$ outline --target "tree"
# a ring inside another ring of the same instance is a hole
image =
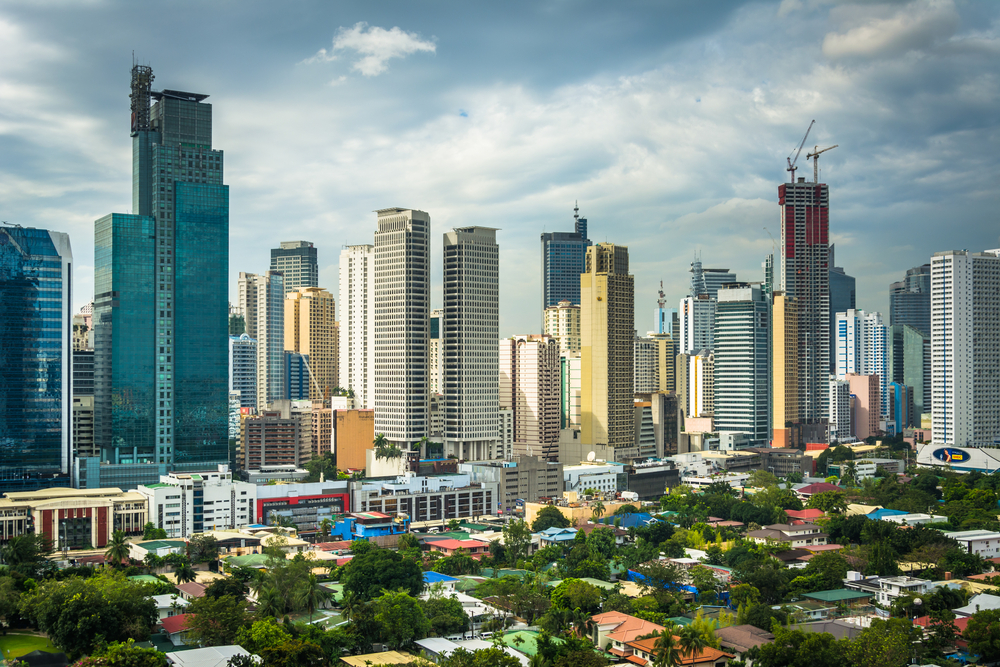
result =
[[[869,627],[864,629],[858,637],[845,645],[845,658],[852,667],[903,667],[910,662],[914,642],[922,638],[921,630],[917,628],[907,619],[891,619],[887,621],[880,619],[874,619]]]
[[[45,556],[52,552],[52,542],[40,534],[30,533],[24,535],[16,536],[9,539],[6,545],[0,548],[0,559],[9,566],[12,570],[21,574],[28,578],[35,578],[40,570],[46,563]]]
[[[132,638],[122,642],[113,642],[97,650],[88,658],[76,663],[75,667],[166,667],[168,663],[165,654],[153,648],[144,648],[137,646]]]
[[[230,596],[223,596],[219,598],[212,598],[205,596],[193,600],[187,608],[187,627],[191,637],[196,643],[206,646],[232,645],[242,629],[251,625],[252,618],[247,609],[247,602]]]
[[[187,553],[193,563],[197,563],[210,562],[218,560],[219,552],[219,546],[218,541],[214,536],[201,534],[193,537],[187,542]]]
[[[616,539],[613,529],[609,528],[595,528],[587,537],[587,546],[592,556],[606,561],[614,556],[616,551]]]
[[[604,503],[602,501],[598,500],[591,505],[592,513],[592,517],[596,520],[601,518],[605,514],[606,510]]]
[[[655,652],[653,662],[654,667],[676,667],[680,665],[682,657],[674,636],[674,627],[672,626],[661,630],[654,645]]]
[[[251,653],[258,654],[265,649],[277,646],[292,638],[290,634],[271,616],[254,622],[250,625],[240,628],[236,637],[236,643]]]
[[[970,652],[978,654],[983,662],[988,663],[1000,660],[1000,610],[984,610],[973,613],[963,634],[963,638],[968,642]]]
[[[342,581],[345,587],[345,594],[349,592],[355,594],[359,600],[366,601],[371,600],[378,596],[383,589],[388,590],[402,589],[412,596],[418,596],[424,587],[423,573],[419,565],[393,551],[375,548],[368,552],[356,556],[345,566]]]
[[[819,509],[828,513],[834,512],[839,513],[845,512],[847,508],[847,503],[843,492],[835,491],[828,491],[811,496],[807,507]]]
[[[165,530],[161,528],[157,528],[152,522],[147,522],[144,527],[143,538],[144,541],[152,540],[165,539],[167,538],[167,534]]]
[[[531,530],[536,533],[543,531],[550,527],[565,528],[571,524],[569,520],[556,506],[548,505],[540,509],[537,515],[531,526]]]
[[[677,634],[678,642],[682,655],[691,660],[702,652],[708,645],[705,638],[699,630],[692,625],[688,625],[681,628]]]
[[[398,459],[403,456],[403,451],[396,445],[388,441],[384,434],[377,434],[373,442],[376,461],[384,458],[385,460]]]
[[[527,558],[528,552],[530,548],[532,535],[531,530],[523,520],[515,520],[507,523],[503,529],[503,544],[505,548],[509,563],[512,567],[516,567],[518,562]]]
[[[639,513],[639,510],[633,505],[629,504],[625,504],[615,509],[614,514],[616,516],[626,515],[631,514]]]
[[[185,559],[184,561],[177,565],[174,572],[176,580],[178,584],[186,583],[195,581],[197,577],[197,574],[189,562]]]
[[[0,580],[0,628],[5,636],[8,628],[11,622],[18,614],[21,595],[17,588],[13,577],[2,577]]]
[[[338,472],[334,455],[332,452],[325,452],[323,455],[314,457],[304,465],[309,474],[305,482],[319,482],[322,475],[325,480],[333,480],[338,478]]]
[[[214,581],[206,587],[205,594],[206,596],[218,598],[224,595],[229,595],[240,599],[245,598],[247,591],[247,586],[237,577],[231,576],[220,579]]]
[[[752,471],[747,481],[747,486],[758,488],[764,488],[778,485],[779,480],[774,474],[766,470],[760,469]]]
[[[775,634],[774,642],[764,644],[748,652],[747,657],[752,659],[754,667],[841,667],[851,663],[844,660],[844,643],[837,641],[830,633],[806,632],[779,626],[765,628]]]
[[[333,598],[334,594],[332,590],[320,585],[315,574],[310,573],[305,581],[301,583],[295,595],[297,601],[302,608],[310,613],[309,622],[311,623],[316,609],[324,606]]]
[[[443,636],[465,632],[469,627],[470,623],[464,607],[459,599],[438,595],[432,595],[429,599],[420,603],[429,622],[431,631],[436,635]]]
[[[497,646],[485,649],[481,649],[471,652],[461,648],[457,649],[438,661],[439,667],[520,667],[520,661]]]
[[[398,589],[392,592],[386,591],[372,602],[375,622],[378,624],[381,640],[391,648],[396,649],[410,644],[413,640],[425,637],[431,626],[418,600],[408,594],[406,590]]]
[[[600,609],[602,597],[599,588],[579,579],[571,578],[563,580],[552,592],[551,600],[554,607],[572,610],[576,609],[593,613]]]
[[[756,588],[748,584],[738,584],[730,587],[730,598],[734,607],[738,608],[755,604],[760,600],[760,591]]]
[[[71,577],[62,581],[51,579],[45,581],[21,598],[21,614],[30,620],[72,659],[92,652],[101,640],[112,642],[131,639],[146,641],[156,617],[156,606],[149,594],[151,587],[130,581],[120,571],[107,570],[88,578]]]
[[[314,643],[297,639],[290,639],[274,647],[269,647],[261,651],[260,655],[263,661],[263,667],[324,667],[330,664],[330,661],[320,646]]]

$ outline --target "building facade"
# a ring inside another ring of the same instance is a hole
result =
[[[770,443],[770,375],[768,342],[771,328],[769,320],[769,305],[759,285],[740,283],[728,283],[719,290],[716,323],[714,361],[714,404],[715,426],[718,431],[742,432],[748,434],[754,446],[764,446]]]
[[[706,294],[696,296],[689,296],[681,300],[679,304],[679,347],[680,353],[692,354],[704,349],[711,350],[714,344],[714,330],[716,307],[716,300]]]
[[[445,522],[452,519],[475,518],[496,515],[499,495],[498,485],[494,482],[473,482],[470,475],[461,473],[441,476],[416,476],[409,474],[394,478],[360,480],[350,484],[352,512],[378,512],[394,516],[400,513],[407,515],[412,522]]]
[[[929,263],[907,270],[904,279],[890,284],[890,326],[907,325],[911,326],[929,338],[931,334],[931,267]]]
[[[229,336],[230,364],[230,392],[240,392],[240,407],[255,411],[257,407],[257,341],[245,333],[238,336]]]
[[[502,460],[459,463],[458,472],[468,474],[473,482],[497,484],[499,500],[506,515],[516,507],[516,501],[535,502],[562,497],[563,487],[563,464],[545,460],[536,456],[520,455],[510,460]]]
[[[903,384],[912,389],[914,403],[911,418],[912,424],[898,425],[901,429],[911,425],[917,427],[921,425],[921,415],[931,412],[931,338],[909,324],[895,324],[887,328],[887,355],[890,366],[889,379],[893,382]]]
[[[541,238],[542,268],[542,309],[558,305],[560,301],[568,301],[572,304],[580,304],[581,295],[579,277],[585,270],[587,248],[591,245],[587,232],[587,219],[578,217],[578,208],[574,208],[574,232],[562,232],[542,233]]]
[[[499,439],[498,351],[499,327],[499,253],[495,229],[475,226],[457,228],[444,234],[443,244],[444,292],[443,338],[444,384],[444,442],[446,455],[454,455],[461,459],[481,459],[502,456],[497,450]]]
[[[401,208],[386,208],[378,211],[374,248],[375,262],[375,332],[375,374],[374,403],[376,432],[405,449],[417,443],[428,434],[429,424],[428,406],[430,285],[429,243],[430,217],[426,212]]]
[[[884,324],[880,313],[867,313],[861,310],[850,310],[845,313],[838,313],[836,337],[837,377],[843,380],[849,373],[865,375],[877,375],[880,381],[881,405],[883,410],[888,410],[888,385],[891,380],[892,369],[887,328]]]
[[[550,461],[558,461],[558,445],[560,434],[560,360],[558,342],[552,337],[529,335],[499,340],[499,402],[501,407],[511,410],[513,456],[533,456]]]
[[[829,263],[830,267],[829,274],[830,303],[829,310],[830,332],[830,351],[831,373],[836,373],[836,323],[837,313],[844,312],[856,308],[856,279],[846,273],[844,268],[835,266],[835,248],[831,243]]]
[[[441,395],[444,389],[443,375],[444,365],[444,349],[442,336],[444,315],[443,309],[432,309],[430,323],[429,346],[430,372],[429,377],[429,390],[432,395],[436,394]]]
[[[582,419],[581,415],[582,405],[582,357],[578,354],[570,356],[560,355],[560,428],[565,429],[581,429]]]
[[[292,241],[290,242],[281,242],[278,249],[271,249],[271,257],[270,270],[283,273],[284,279],[284,289],[286,293],[295,291],[303,288],[318,287],[319,281],[317,250],[313,243],[305,241]]]
[[[72,273],[73,259],[69,236],[63,233],[31,228],[0,226],[0,352],[0,490],[28,490],[46,486],[69,486],[73,452],[73,418]]]
[[[117,488],[79,489],[46,488],[33,491],[5,493],[0,502],[0,544],[6,544],[11,538],[33,533],[49,538],[55,550],[89,548],[102,549],[108,545],[114,532],[120,530],[128,536],[142,535],[147,518],[147,502],[144,496],[134,491],[124,492]]]
[[[334,296],[326,290],[318,287],[300,287],[293,291],[286,290],[284,305],[284,342],[286,351],[292,351],[308,357],[308,399],[321,400],[329,397],[338,385],[338,336]]]
[[[830,378],[830,406],[829,435],[830,443],[839,442],[852,442],[854,438],[854,427],[851,417],[851,386],[848,381],[838,379],[834,376]]]
[[[862,440],[878,434],[881,414],[881,383],[879,377],[874,375],[847,374],[844,379],[849,383],[850,391],[854,398],[853,423],[853,434],[857,439]]]
[[[796,301],[779,291],[774,293],[772,303],[771,361],[772,365],[772,444],[776,447],[789,447],[799,445],[793,425],[799,423],[799,393],[801,388],[798,375],[798,314]]]
[[[284,323],[284,276],[279,272],[268,271],[263,274],[240,273],[238,281],[239,299],[245,318],[247,335],[257,341],[256,371],[257,377],[257,410],[262,411],[273,401],[284,400],[287,395],[285,362]]]
[[[634,393],[649,393],[659,390],[659,352],[657,342],[651,338],[635,337],[633,344],[633,371],[634,375],[633,388]]]
[[[341,315],[339,333],[339,387],[353,390],[359,407],[370,409],[374,407],[375,380],[375,254],[374,245],[354,245],[345,247],[341,252],[339,266],[339,288]]]
[[[994,447],[1000,445],[1000,367],[1000,249],[982,252],[950,251],[936,253],[931,259],[932,430],[934,443],[970,447]]]
[[[332,417],[333,423],[333,448],[335,455],[336,464],[339,470],[363,470],[367,467],[366,452],[373,449],[373,443],[375,436],[375,419],[374,410],[368,409],[336,409]]]
[[[779,185],[778,193],[781,212],[781,290],[788,296],[796,299],[799,313],[798,340],[800,396],[799,414],[802,423],[814,426],[815,430],[824,430],[828,417],[830,354],[829,190],[827,184],[807,183],[803,177],[798,182]]]
[[[168,538],[185,538],[197,533],[216,530],[232,530],[255,522],[256,485],[235,480],[226,466],[220,466],[219,470],[185,474],[173,473],[161,476],[158,483],[138,486],[137,492],[146,498],[148,510],[147,521],[166,531]]]
[[[628,272],[628,248],[608,243],[602,243],[587,249],[586,273],[580,275],[581,291],[581,376],[582,384],[581,395],[582,441],[586,444],[603,444],[619,450],[624,457],[634,453],[633,429],[634,279]]]
[[[580,314],[580,306],[567,300],[562,300],[558,304],[546,308],[544,312],[544,333],[558,341],[561,354],[579,354],[581,345]]]
[[[104,461],[150,471],[156,462],[182,471],[228,462],[228,301],[229,191],[223,183],[223,153],[212,147],[212,105],[204,102],[208,95],[172,90],[152,91],[153,74],[150,67],[137,65],[132,68],[131,96],[133,155],[133,215],[112,214],[95,222],[95,295],[94,318],[95,375],[95,436]],[[132,483],[152,477],[155,471],[132,477]]]

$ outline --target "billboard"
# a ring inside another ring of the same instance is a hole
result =
[[[917,457],[917,465],[934,466],[947,466],[962,470],[976,470],[990,472],[1000,470],[1000,448],[967,448],[941,444],[930,443],[919,446]]]

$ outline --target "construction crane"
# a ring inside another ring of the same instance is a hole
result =
[[[818,156],[823,153],[839,146],[840,145],[836,145],[820,150],[817,145],[814,147],[814,151],[807,154],[807,159],[813,159],[814,163],[814,183],[818,183]]]
[[[791,182],[795,184],[795,173],[797,169],[795,165],[798,159],[805,142],[807,139],[810,131],[816,120],[812,120],[802,141],[795,154],[794,160],[789,154],[787,159],[788,165],[787,171],[791,172]]]

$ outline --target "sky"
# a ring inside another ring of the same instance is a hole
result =
[[[478,225],[500,228],[501,336],[540,332],[540,232],[572,230],[574,202],[589,222],[590,239],[628,245],[635,282],[636,330],[651,330],[660,280],[671,308],[688,292],[690,263],[697,253],[706,267],[733,269],[742,281],[762,280],[761,264],[780,236],[777,189],[811,121],[816,120],[797,164],[800,176],[813,177],[807,149],[837,146],[819,156],[820,181],[830,184],[830,232],[838,265],[857,278],[858,307],[888,313],[888,285],[939,250],[1000,248],[1000,2],[949,0],[622,1],[548,0],[497,3],[405,0],[279,3],[253,0],[111,2],[98,0],[0,0],[0,221],[70,233],[75,257],[74,304],[78,309],[93,295],[93,223],[98,217],[131,208],[131,149],[128,89],[133,58],[154,68],[154,87],[206,93],[213,106],[214,146],[225,151],[225,181],[230,187],[230,298],[239,272],[263,272],[280,240],[309,240],[318,246],[321,285],[336,293],[341,246],[373,242],[377,209],[397,206],[428,211],[432,220],[432,306],[441,304],[441,236],[455,226]]]

